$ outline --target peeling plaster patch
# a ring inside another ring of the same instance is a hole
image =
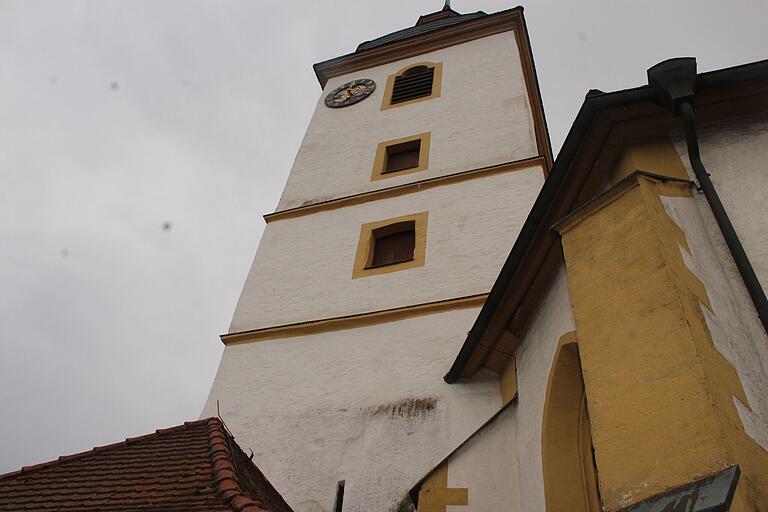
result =
[[[378,407],[370,407],[361,410],[371,416],[410,417],[424,417],[437,406],[437,399],[428,397],[426,398],[406,398],[391,403],[379,405]]]

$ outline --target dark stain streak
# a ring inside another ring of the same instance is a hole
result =
[[[400,502],[396,505],[390,508],[390,512],[415,512],[415,508],[409,495],[407,493]]]
[[[437,406],[437,400],[428,396],[427,398],[405,398],[392,403],[384,404],[374,407],[364,409],[364,411],[374,416],[405,417],[422,417],[426,415]]]

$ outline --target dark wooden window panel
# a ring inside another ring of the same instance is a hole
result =
[[[390,103],[395,104],[414,99],[431,95],[432,91],[434,76],[434,69],[426,66],[418,66],[405,71],[402,75],[395,77]]]
[[[374,231],[373,252],[370,265],[366,268],[374,268],[409,261],[414,258],[415,242],[415,225],[414,221],[408,221],[380,228]]]
[[[418,167],[419,163],[421,144],[421,140],[417,140],[386,147],[386,154],[387,152],[385,167],[381,173],[389,173],[408,169]]]

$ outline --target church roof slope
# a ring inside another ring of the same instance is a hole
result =
[[[129,511],[189,511],[291,512],[290,507],[235,442],[219,418],[209,418],[184,424],[88,451],[63,457],[0,476],[0,511],[28,510]]]
[[[321,87],[325,87],[328,79],[344,74],[419,55],[476,39],[508,31],[515,31],[522,58],[533,67],[530,45],[523,15],[523,7],[519,6],[490,14],[480,11],[473,13],[461,14],[451,10],[441,10],[421,16],[415,25],[360,44],[354,52],[316,63],[314,69]]]
[[[485,12],[479,11],[474,13],[460,14],[450,11],[453,15],[444,17],[423,23],[417,23],[417,25],[393,32],[384,36],[368,41],[361,43],[355,51],[360,52],[412,37],[444,28],[475,19],[487,16]]]

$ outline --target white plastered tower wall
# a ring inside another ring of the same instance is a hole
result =
[[[528,166],[520,170],[409,194],[271,223],[267,225],[232,322],[231,331],[236,332],[363,313],[485,293],[489,291],[523,223],[534,198],[543,181],[542,169],[538,166]],[[429,212],[426,242],[426,261],[423,267],[351,280],[354,258],[362,224],[423,211]]]
[[[236,310],[229,334],[276,331],[274,336],[227,345],[202,416],[221,414],[241,446],[254,450],[254,460],[296,511],[333,511],[337,482],[345,481],[343,511],[397,511],[411,486],[493,415],[501,405],[497,376],[487,373],[465,385],[450,386],[442,380],[479,312],[479,302],[409,315],[410,309],[426,304],[447,304],[488,293],[543,183],[546,163],[538,148],[531,100],[514,31],[507,30],[328,79],[275,214],[270,216]],[[352,280],[355,251],[363,224],[427,211],[426,254],[423,266]],[[387,77],[417,62],[442,63],[441,96],[390,109],[381,108]],[[426,132],[431,134],[428,169],[375,181],[370,179],[378,143]],[[345,108],[331,109],[322,104],[326,94],[341,84],[357,78],[373,79],[378,87],[367,99]],[[326,324],[353,317],[367,320],[390,310],[403,310],[400,316],[301,333],[302,324]],[[379,193],[405,185],[427,182],[431,185],[410,187],[397,194]],[[279,335],[285,325],[292,327],[291,335]],[[440,179],[464,173],[462,179]],[[365,196],[350,203],[343,198]]]
[[[509,31],[329,79],[318,102],[279,203],[278,211],[302,205],[468,170],[534,157],[538,155],[529,100],[514,33]],[[377,143],[431,131],[430,166],[425,172],[375,181],[369,180]],[[381,110],[387,77],[409,66],[424,62],[443,63],[440,97],[401,107]],[[360,77],[373,79],[378,86],[369,98],[349,108],[329,109],[323,103],[324,96],[338,86]]]

